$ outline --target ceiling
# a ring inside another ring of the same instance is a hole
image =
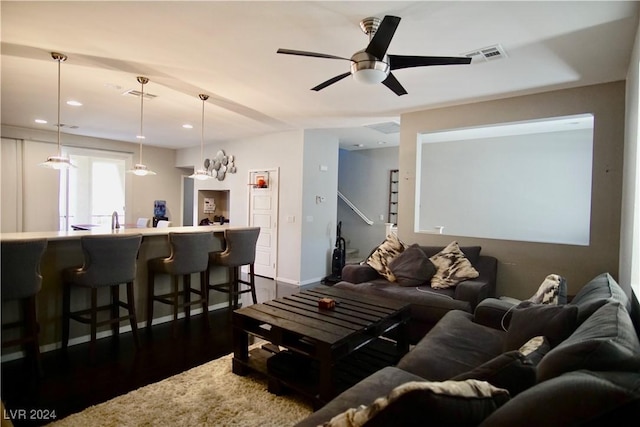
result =
[[[61,65],[62,132],[137,143],[140,124],[140,97],[122,94],[131,89],[140,91],[137,75],[151,79],[143,90],[157,97],[144,103],[144,144],[178,149],[201,144],[201,92],[210,95],[205,111],[204,144],[227,142],[252,136],[297,129],[325,129],[339,137],[341,148],[351,149],[398,145],[399,132],[385,133],[365,126],[400,122],[400,113],[624,79],[638,23],[638,2],[603,2],[367,1],[282,2],[268,1],[126,2],[21,2],[1,1],[1,100],[3,125],[55,130],[57,107],[57,63],[51,57],[52,50],[69,56]],[[394,70],[394,74],[409,94],[399,97],[382,85],[366,85],[347,78],[315,93],[310,88],[348,70],[348,61],[276,54],[278,48],[312,51],[348,58],[368,44],[368,38],[360,29],[359,22],[370,15],[381,18],[388,13],[402,18],[387,53],[399,55],[456,56],[489,46],[500,45],[506,56],[490,61],[475,60],[469,65],[437,66]],[[82,102],[79,108],[64,104],[68,99]],[[48,124],[35,124],[37,118],[48,120]],[[184,130],[185,122],[194,126]]]

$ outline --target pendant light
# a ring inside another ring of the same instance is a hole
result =
[[[202,101],[202,117],[201,122],[202,120],[201,133],[201,154],[200,158],[202,163],[200,164],[204,164],[203,145],[204,147],[204,119],[205,103],[209,96],[205,94],[199,94],[199,97]],[[188,177],[190,178],[200,180],[204,180],[211,179],[212,177],[207,170],[200,168],[194,168],[194,173]]]
[[[144,95],[144,85],[150,80],[146,77],[138,76],[137,80],[141,85],[141,92],[140,97],[141,101],[140,116],[140,132],[136,139],[140,139],[139,148],[139,163],[135,164],[132,170],[127,171],[128,173],[132,173],[139,176],[156,175],[155,172],[147,168],[147,166],[143,164],[142,157],[142,141],[145,137],[143,131],[143,117]]]
[[[58,72],[57,95],[57,103],[58,101],[57,110],[57,155],[49,156],[45,162],[39,164],[40,166],[59,170],[68,169],[75,166],[70,162],[69,158],[62,156],[60,136],[61,132],[60,130],[61,126],[60,115],[60,103],[61,81],[60,77],[61,73],[61,63],[67,59],[67,56],[63,54],[55,52],[51,52],[52,58],[58,62]]]

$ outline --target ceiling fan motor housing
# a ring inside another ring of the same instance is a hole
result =
[[[374,56],[362,50],[355,53],[351,58],[351,73],[355,80],[363,83],[374,84],[379,83],[385,80],[389,74],[390,70],[388,60],[388,56],[386,55],[380,60]]]

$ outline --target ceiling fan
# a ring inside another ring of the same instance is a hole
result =
[[[386,54],[387,50],[401,18],[388,15],[381,19],[373,17],[366,18],[359,23],[361,28],[369,37],[369,43],[366,48],[355,53],[350,59],[327,54],[287,49],[278,49],[277,53],[321,58],[347,60],[351,61],[351,67],[350,71],[336,76],[310,89],[318,92],[350,75],[357,81],[370,84],[382,83],[399,96],[407,94],[404,88],[390,71],[404,68],[439,65],[469,64],[472,58],[464,57],[412,56]]]

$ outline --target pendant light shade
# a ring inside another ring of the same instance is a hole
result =
[[[141,85],[141,92],[140,97],[141,101],[140,112],[140,134],[136,137],[140,140],[139,147],[139,163],[135,164],[133,169],[126,172],[131,173],[139,176],[156,175],[156,173],[143,164],[142,155],[142,140],[144,139],[143,126],[144,98],[144,85],[150,80],[146,77],[138,76],[137,80]]]
[[[201,164],[204,164],[203,148],[204,144],[204,119],[205,103],[209,96],[205,94],[199,94],[199,97],[202,101],[201,138]],[[194,173],[188,177],[190,178],[200,180],[207,180],[213,178],[209,174],[207,170],[200,168],[194,168]]]
[[[67,55],[55,52],[51,53],[52,58],[58,62],[58,71],[57,94],[57,154],[53,156],[49,156],[45,162],[39,164],[40,166],[58,170],[65,170],[75,166],[70,162],[69,158],[63,156],[61,150],[61,130],[60,132],[61,124],[60,118],[61,82],[61,63],[67,59]]]

